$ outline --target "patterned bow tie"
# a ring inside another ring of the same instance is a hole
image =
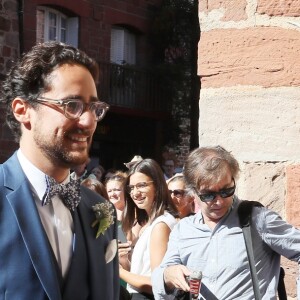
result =
[[[70,178],[70,182],[66,184],[61,184],[57,183],[54,179],[46,175],[46,180],[47,188],[42,200],[42,205],[48,205],[51,201],[52,198],[56,195],[58,195],[63,201],[66,207],[71,210],[74,211],[80,201],[80,182],[81,181]]]

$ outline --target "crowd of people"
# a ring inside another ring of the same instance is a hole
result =
[[[152,270],[160,265],[167,248],[170,233],[180,218],[195,214],[195,198],[191,192],[186,189],[183,173],[176,174],[174,167],[167,181],[164,166],[160,166],[154,159],[144,159],[139,155],[135,155],[130,162],[124,163],[128,171],[112,169],[105,170],[101,165],[87,169],[88,164],[84,164],[85,168],[81,173],[77,173],[77,177],[81,180],[81,184],[95,191],[113,204],[116,210],[117,216],[116,220],[118,225],[118,245],[120,285],[121,290],[120,299],[154,299],[152,289],[151,276]]]
[[[120,299],[191,299],[186,295],[191,290],[187,279],[194,271],[201,270],[202,275],[201,299],[254,299],[252,280],[244,238],[238,216],[238,208],[241,201],[235,194],[236,182],[240,171],[238,162],[229,152],[220,146],[214,147],[201,147],[191,152],[185,163],[183,173],[176,173],[174,163],[167,160],[160,166],[153,159],[144,159],[140,156],[135,156],[130,162],[125,164],[129,170],[124,175],[122,183],[115,185],[109,184],[120,171],[116,171],[110,179],[105,179],[107,190],[112,195],[107,198],[115,204],[118,214],[118,220],[122,227],[126,237],[126,241],[119,241],[119,250],[120,278],[126,290],[121,293]],[[261,299],[276,299],[281,255],[300,263],[300,231],[283,221],[278,214],[266,208],[254,207],[251,218],[255,228],[253,239],[257,264],[256,268]],[[123,199],[121,208],[115,203],[120,197]]]
[[[96,84],[99,72],[96,62],[79,49],[57,42],[48,42],[35,46],[12,67],[3,85],[3,96],[0,101],[7,109],[6,121],[20,146],[16,153],[0,166],[0,231],[1,235],[0,252],[0,298],[12,300],[19,299],[37,299],[66,300],[189,299],[192,292],[193,299],[222,300],[240,299],[244,300],[275,299],[279,276],[281,255],[300,264],[300,231],[286,222],[276,213],[265,207],[253,206],[250,220],[255,271],[250,271],[249,259],[239,218],[239,207],[243,201],[236,196],[236,186],[240,169],[238,162],[230,152],[219,146],[201,147],[194,150],[187,156],[182,173],[176,173],[174,160],[166,157],[160,166],[155,160],[137,155],[129,162],[124,164],[128,170],[105,169],[99,165],[88,171],[89,151],[97,124],[104,116],[110,105],[98,100]],[[202,275],[198,292],[189,284],[195,273]],[[300,297],[300,281],[298,277],[298,297]],[[254,288],[254,274],[259,286]]]

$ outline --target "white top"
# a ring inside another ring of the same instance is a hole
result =
[[[164,214],[155,219],[149,227],[147,227],[139,238],[134,248],[131,261],[131,268],[130,272],[140,275],[147,276],[151,277],[150,256],[150,239],[152,230],[156,224],[162,222],[166,223],[171,230],[173,229],[177,222],[175,218],[169,213],[165,212]],[[138,293],[139,291],[132,286],[128,284],[126,289],[131,293]]]

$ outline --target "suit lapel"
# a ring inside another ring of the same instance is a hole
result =
[[[84,239],[84,237],[77,210],[71,214],[73,218],[74,224],[74,235],[73,246],[74,244],[73,254],[69,271],[65,281],[63,292],[63,299],[82,300],[89,298],[89,287],[88,264],[86,246]]]
[[[57,273],[50,245],[42,224],[33,198],[30,190],[28,181],[24,174],[15,153],[15,155],[11,158],[3,165],[5,177],[4,185],[13,190],[7,197],[8,200],[16,218],[19,228],[21,234],[34,268],[49,299],[53,300],[57,300],[61,299],[59,283],[57,276],[52,275]]]
[[[93,191],[88,190],[87,191],[85,187],[81,187],[81,195],[82,199],[78,207],[78,214],[84,237],[84,241],[86,245],[88,261],[88,269],[90,281],[90,295],[91,299],[110,299],[108,295],[109,295],[108,286],[106,283],[107,278],[102,275],[108,275],[106,271],[105,254],[106,247],[110,238],[106,235],[104,236],[102,235],[96,239],[96,233],[97,229],[92,227],[91,225],[95,219],[95,215],[92,210],[92,206],[95,205],[95,195]]]

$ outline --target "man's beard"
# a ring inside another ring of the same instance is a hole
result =
[[[85,163],[87,160],[89,155],[88,155],[91,144],[91,141],[87,148],[85,152],[80,152],[80,155],[72,153],[73,151],[69,151],[65,148],[64,143],[64,139],[65,133],[59,141],[53,141],[45,140],[44,136],[40,135],[39,131],[35,133],[34,139],[37,145],[48,159],[55,164],[60,164],[58,165],[64,166],[68,168]]]

